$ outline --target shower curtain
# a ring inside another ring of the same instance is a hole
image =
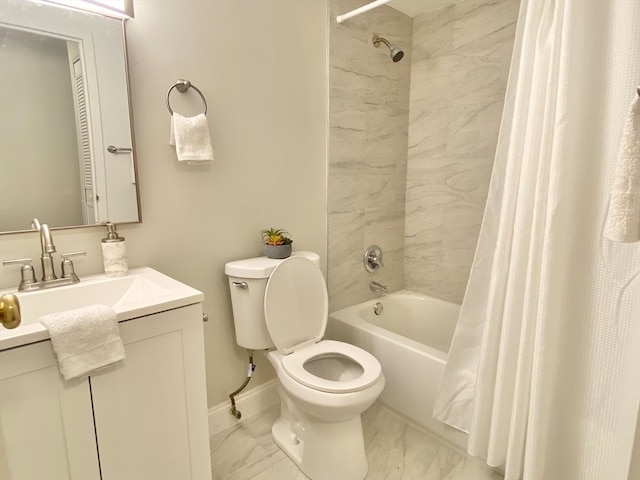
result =
[[[433,416],[469,434],[468,453],[483,457],[489,465],[505,469],[506,480],[592,480],[640,478],[638,467],[640,380],[640,243],[622,244],[603,239],[602,232],[622,130],[640,79],[640,3],[636,0],[522,0],[500,134],[485,214],[467,289]]]

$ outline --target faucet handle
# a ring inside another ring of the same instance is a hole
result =
[[[365,269],[369,272],[372,273],[384,266],[383,261],[383,255],[382,251],[380,247],[376,245],[372,245],[368,247],[364,254],[363,261]]]
[[[82,256],[86,255],[86,251],[80,251],[78,252],[73,252],[62,254],[60,255],[63,259],[61,264],[62,274],[62,278],[72,278],[75,282],[79,282],[79,278],[75,273],[73,262],[71,261],[69,257]]]
[[[18,259],[3,260],[1,265],[6,266],[13,265],[17,264],[28,265],[32,262],[32,258],[22,258]]]
[[[21,264],[21,281],[18,287],[19,292],[20,291],[24,290],[27,285],[36,283],[35,272],[33,267],[31,264],[32,258],[22,258],[20,259],[3,260],[1,265],[5,266]]]
[[[79,252],[61,253],[60,256],[65,260],[69,258],[69,257],[80,256],[85,256],[87,252],[85,251],[77,251]]]

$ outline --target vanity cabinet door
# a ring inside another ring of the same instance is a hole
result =
[[[0,352],[0,478],[56,480],[88,480],[100,478],[93,421],[90,391],[87,379],[66,381],[61,377],[50,340]]]
[[[125,345],[126,359],[91,376],[91,384],[97,435],[103,480],[168,480],[211,479],[207,414],[202,315],[201,304],[196,304],[120,323],[120,333]]]

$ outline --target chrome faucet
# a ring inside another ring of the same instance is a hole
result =
[[[41,258],[43,276],[42,277],[42,281],[56,280],[55,270],[53,262],[53,258],[51,254],[57,252],[53,242],[50,230],[47,224],[41,224],[37,218],[34,218],[32,222],[32,226],[39,231],[40,236],[42,253]]]
[[[32,220],[32,227],[38,231],[40,236],[41,245],[42,281],[36,281],[34,268],[31,264],[32,258],[25,258],[6,260],[1,261],[3,266],[16,265],[21,265],[21,281],[18,287],[18,291],[29,291],[73,284],[80,281],[79,277],[75,274],[73,262],[69,259],[71,257],[85,255],[85,251],[61,254],[62,260],[61,267],[62,275],[61,279],[56,277],[52,254],[56,252],[56,248],[54,244],[50,230],[47,224],[41,224],[37,217]]]
[[[389,291],[387,286],[380,283],[376,281],[370,281],[369,286],[370,290],[376,292],[380,292],[384,295],[389,294]]]

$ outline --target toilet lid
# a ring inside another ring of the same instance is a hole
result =
[[[270,336],[278,350],[284,354],[288,354],[306,345],[320,341],[325,332],[328,313],[328,296],[324,278],[319,268],[307,258],[292,256],[282,261],[272,272],[267,283],[264,302],[264,310],[266,323]]]

